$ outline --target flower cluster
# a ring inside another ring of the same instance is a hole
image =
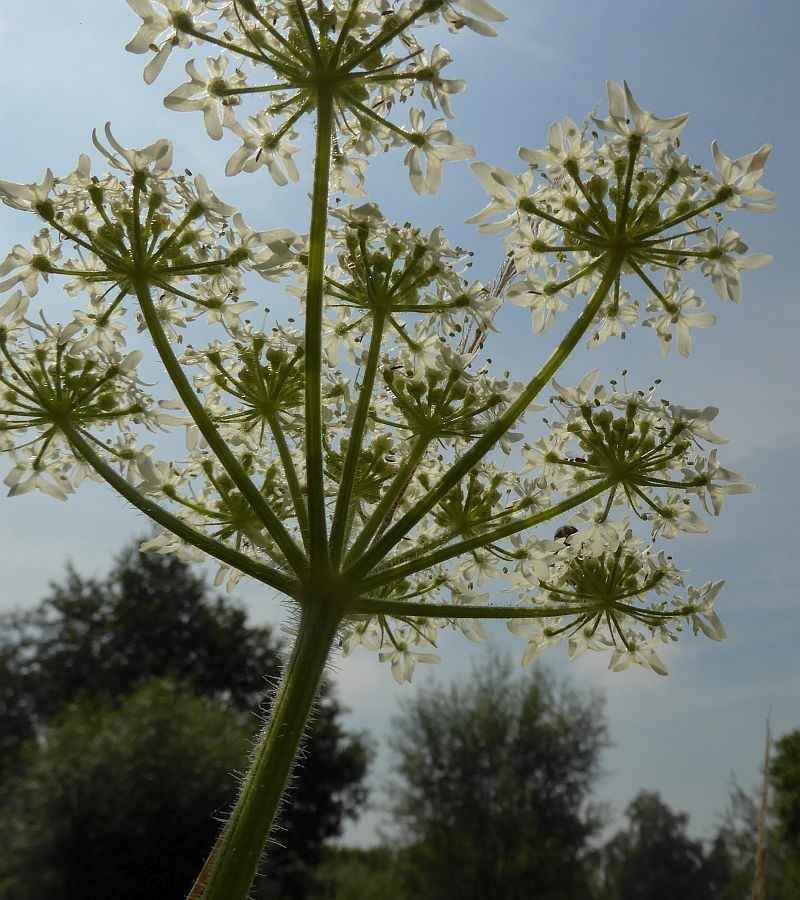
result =
[[[488,233],[505,233],[503,241],[519,276],[507,293],[510,300],[530,310],[535,333],[548,331],[557,313],[569,310],[568,298],[594,294],[612,269],[615,277],[593,319],[590,346],[604,342],[611,335],[623,335],[639,320],[638,292],[645,291],[646,309],[654,315],[643,322],[656,331],[665,354],[675,338],[681,355],[689,355],[692,328],[713,326],[716,317],[700,311],[704,303],[692,287],[681,287],[685,275],[699,267],[723,300],[741,299],[741,271],[764,265],[772,259],[766,253],[747,254],[748,247],[733,229],[720,230],[722,210],[743,207],[756,211],[770,211],[774,195],[759,184],[770,148],[767,144],[754,153],[732,162],[713,144],[716,175],[692,163],[679,150],[678,136],[689,116],[661,119],[639,107],[628,86],[608,82],[609,116],[593,120],[603,134],[602,138],[568,118],[550,127],[547,147],[539,150],[520,149],[520,155],[530,168],[519,176],[483,163],[472,164],[474,172],[491,199],[485,208],[470,218]]]
[[[106,125],[106,145],[94,134],[94,144],[115,172],[95,176],[88,156],[82,155],[74,172],[59,178],[48,171],[41,183],[23,185],[0,181],[0,199],[12,207],[35,213],[45,224],[28,249],[19,244],[1,264],[3,290],[16,289],[0,308],[0,380],[4,390],[0,421],[3,449],[11,453],[14,466],[6,481],[13,495],[37,488],[61,500],[100,465],[106,481],[124,474],[126,486],[144,496],[154,492],[179,508],[189,526],[199,521],[238,548],[244,533],[255,547],[264,543],[248,516],[233,507],[246,505],[211,466],[184,399],[166,397],[157,401],[144,391],[138,371],[145,354],[126,350],[131,326],[149,331],[170,374],[181,381],[182,367],[171,348],[181,346],[185,329],[197,319],[220,328],[228,340],[252,330],[245,316],[259,304],[241,298],[249,271],[273,281],[295,268],[305,241],[287,229],[256,233],[236,211],[215,196],[202,176],[177,175],[171,170],[172,146],[164,139],[140,150],[125,149]],[[85,304],[61,325],[27,318],[29,298],[36,295],[41,281],[61,275],[69,298],[85,297]],[[153,443],[142,444],[141,435],[188,424],[191,456],[183,466],[156,462]],[[276,479],[267,459],[260,477]],[[113,440],[106,435],[111,425],[119,432]],[[213,489],[218,500],[206,498]]]
[[[139,350],[123,355],[119,351],[101,346],[87,346],[73,337],[74,329],[52,326],[43,318],[37,323],[26,318],[28,299],[17,289],[0,307],[0,449],[10,455],[13,467],[4,480],[12,497],[36,489],[62,500],[88,476],[94,476],[90,468],[70,449],[70,435],[82,436],[122,460],[131,459],[131,426],[142,425],[151,431],[160,427],[162,414],[135,375],[143,354]],[[106,437],[111,426],[117,432],[113,439]]]
[[[718,516],[724,495],[754,490],[741,476],[718,465],[716,448],[706,458],[701,451],[706,443],[718,444],[726,442],[709,428],[718,411],[714,407],[690,410],[655,398],[655,385],[649,392],[625,390],[615,383],[609,389],[596,384],[600,373],[595,369],[573,390],[554,383],[558,392],[551,401],[559,417],[551,423],[548,435],[523,450],[524,472],[535,471],[550,490],[566,496],[600,483],[609,487],[604,507],[595,519],[602,524],[614,507],[623,504],[652,525],[652,533],[674,538],[679,532],[707,532],[707,525],[690,504],[697,498],[706,512]]]
[[[528,642],[522,665],[527,665],[545,649],[568,638],[570,658],[588,651],[611,651],[610,669],[621,670],[632,664],[642,665],[661,675],[667,674],[667,669],[655,648],[677,639],[677,635],[688,622],[695,633],[701,631],[713,640],[725,640],[725,631],[713,607],[724,582],[708,583],[683,595],[684,576],[662,552],[656,555],[636,541],[630,530],[609,529],[602,547],[588,546],[573,538],[554,555],[545,576],[521,588],[520,603],[532,617],[511,619],[508,624],[509,631]]]
[[[405,158],[413,188],[419,193],[435,192],[440,186],[442,162],[472,157],[474,149],[456,140],[444,121],[453,115],[449,99],[465,87],[462,80],[445,78],[442,72],[453,60],[437,43],[427,55],[414,33],[421,27],[443,22],[454,32],[466,27],[487,36],[495,33],[490,24],[506,18],[484,0],[414,0],[391,4],[383,0],[305,4],[289,0],[222,0],[215,2],[164,0],[154,5],[147,0],[127,0],[143,22],[126,48],[135,53],[156,52],[143,71],[148,84],[156,78],[173,48],[203,43],[219,49],[220,55],[204,60],[205,72],[193,58],[185,65],[189,79],[167,95],[164,105],[176,111],[201,111],[209,137],[218,141],[228,129],[242,144],[229,158],[226,173],[252,172],[264,166],[279,186],[299,178],[294,156],[299,149],[297,128],[302,117],[317,110],[322,93],[333,103],[337,166],[331,187],[361,197],[366,158],[384,147],[410,145]],[[426,125],[423,109],[411,106],[407,125],[393,121],[392,109],[417,97],[444,115]],[[248,101],[260,98],[267,104],[243,117]],[[251,73],[267,69],[272,79],[265,76]]]
[[[581,128],[568,118],[550,128],[546,149],[520,151],[529,168],[519,176],[479,162],[472,167],[491,200],[471,221],[503,237],[504,263],[491,284],[466,279],[471,255],[448,242],[443,232],[390,223],[374,203],[327,205],[331,189],[362,198],[366,158],[384,146],[403,146],[412,186],[419,194],[439,188],[442,163],[472,155],[449,131],[450,99],[464,84],[442,77],[451,57],[438,44],[428,55],[416,39],[417,27],[436,23],[489,35],[502,16],[484,0],[332,0],[311,4],[290,0],[127,0],[143,22],[127,49],[154,55],[144,69],[147,82],[156,78],[174,47],[213,45],[220,55],[185,65],[190,80],[166,96],[170,109],[201,112],[212,140],[230,132],[240,140],[225,169],[232,175],[265,167],[278,185],[296,181],[299,120],[312,112],[317,117],[317,151],[309,237],[281,228],[256,232],[198,176],[175,173],[168,140],[136,150],[122,146],[108,127],[92,141],[112,171],[97,175],[84,155],[72,173],[26,185],[0,181],[0,201],[38,216],[43,224],[28,246],[15,245],[0,267],[0,448],[11,456],[10,494],[38,489],[63,500],[85,477],[102,478],[163,529],[146,549],[219,561],[218,584],[250,575],[309,608],[321,603],[339,603],[342,647],[376,649],[400,682],[411,679],[416,662],[434,662],[438,631],[454,627],[472,641],[488,637],[481,618],[503,618],[527,643],[524,662],[565,639],[573,656],[588,650],[610,651],[613,670],[637,663],[664,673],[658,649],[687,625],[717,640],[725,635],[713,607],[722,582],[692,588],[655,541],[707,530],[705,514],[718,515],[725,496],[752,489],[717,460],[714,408],[689,409],[591,374],[570,389],[553,378],[581,339],[597,344],[637,323],[641,304],[663,348],[689,354],[693,330],[715,324],[686,273],[707,276],[722,299],[741,300],[741,272],[768,262],[721,222],[725,211],[771,209],[772,194],[759,184],[769,148],[733,161],[713,145],[716,175],[690,163],[678,148],[685,115],[661,119],[641,108],[626,85],[608,84],[609,114]],[[482,354],[498,308],[507,301],[529,308],[536,333],[548,331],[557,314],[579,307],[566,336],[537,372],[495,374]],[[266,306],[249,298],[251,274],[284,283],[305,321],[268,325]],[[28,318],[29,299],[56,277],[80,307],[58,324]],[[140,375],[139,333],[146,332],[176,394],[154,398]],[[521,425],[549,382],[555,388],[545,436],[522,442]],[[158,432],[180,429],[187,450],[180,461],[162,459]],[[393,121],[395,107],[418,97],[443,114],[427,125],[423,110],[410,104],[408,127]],[[265,94],[268,105],[241,118],[248,98]],[[265,83],[250,80],[257,65],[272,71]],[[510,606],[488,601],[491,594],[516,597]]]
[[[496,584],[519,598],[520,607],[503,609],[512,632],[527,639],[526,664],[543,649],[568,637],[572,657],[586,650],[612,651],[611,668],[620,670],[634,661],[663,674],[667,671],[654,646],[673,640],[685,622],[718,641],[725,634],[712,605],[723,583],[708,584],[699,589],[685,585],[684,576],[664,553],[651,550],[656,538],[707,531],[709,526],[693,507],[695,500],[706,513],[718,516],[725,495],[752,491],[739,475],[718,464],[716,447],[707,452],[705,447],[725,442],[710,427],[717,409],[688,409],[655,398],[655,387],[646,393],[599,385],[596,370],[573,389],[555,383],[551,403],[558,416],[543,439],[521,448],[525,463],[519,475],[482,464],[438,503],[406,548],[400,547],[366,582],[383,590],[395,579],[404,579],[394,608],[399,616],[412,597],[417,615],[429,611],[421,644],[427,646],[438,629],[453,626],[473,640],[481,638],[474,619],[460,617],[454,607],[475,596],[475,585]],[[391,637],[380,614],[349,632],[345,647],[351,651],[358,643],[383,646]],[[410,506],[442,476],[436,471],[416,477],[403,502]],[[572,512],[551,540],[538,538],[534,529],[555,515]],[[402,679],[410,677],[418,645],[404,632]],[[643,543],[631,526],[631,513],[649,529],[650,543]],[[446,607],[438,598],[448,589],[453,599]],[[491,606],[483,606],[489,617],[494,617]]]
[[[0,291],[20,284],[29,298],[35,296],[41,281],[54,274],[70,277],[64,288],[72,298],[87,293],[89,309],[78,313],[65,329],[70,338],[80,335],[79,350],[95,344],[109,351],[125,344],[123,333],[126,298],[136,294],[138,285],[145,283],[162,293],[158,315],[172,335],[198,317],[221,323],[230,335],[241,329],[240,316],[257,305],[239,298],[244,291],[243,274],[250,271],[273,280],[292,267],[303,240],[287,229],[255,233],[234,209],[218,199],[202,176],[175,175],[171,169],[172,146],[163,139],[139,151],[122,147],[106,124],[107,147],[93,134],[94,144],[117,174],[93,175],[89,156],[82,154],[74,171],[58,179],[49,170],[40,184],[19,185],[0,180],[0,200],[17,209],[32,211],[47,225],[33,240],[30,250],[17,245],[0,265],[0,273],[8,277],[0,284]],[[62,259],[68,247],[76,255]]]

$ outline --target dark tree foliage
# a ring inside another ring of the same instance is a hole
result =
[[[50,595],[33,611],[6,616],[0,624],[0,647],[12,658],[12,679],[33,727],[46,722],[68,703],[82,695],[100,697],[116,704],[151,678],[170,676],[192,686],[199,695],[216,697],[241,710],[253,709],[266,688],[265,677],[275,677],[279,664],[278,648],[269,628],[249,625],[245,612],[220,597],[211,597],[203,580],[174,555],[142,554],[132,547],[121,554],[105,579],[84,579],[69,567],[63,584],[52,584]]]
[[[405,888],[401,866],[403,862],[401,852],[396,848],[383,844],[371,848],[341,847],[328,849],[320,871],[319,885],[311,900],[418,900],[419,895],[408,892]]]
[[[770,804],[764,839],[764,856],[759,864],[766,900],[798,900],[800,896],[800,730],[796,730],[775,741],[769,772]],[[756,847],[759,840],[759,810],[763,783],[748,792],[734,782],[715,838],[714,847],[726,861],[730,879],[713,900],[751,900],[756,866]]]
[[[0,804],[2,800],[3,783],[2,775],[9,763],[16,758],[23,743],[32,736],[31,712],[25,690],[19,678],[19,673],[23,667],[18,646],[0,646]]]
[[[780,840],[793,848],[795,853],[800,855],[800,730],[795,730],[776,741],[774,757],[770,769],[770,779],[774,794],[773,812],[777,820]]]
[[[141,553],[134,548],[122,553],[105,579],[83,579],[70,567],[64,583],[52,586],[50,595],[36,609],[0,618],[0,800],[17,784],[33,786],[31,768],[53,739],[50,733],[65,714],[78,716],[94,707],[124,716],[128,700],[155,679],[164,679],[204,699],[249,737],[259,728],[264,693],[279,671],[280,649],[269,628],[249,625],[245,612],[223,598],[210,596],[204,581],[176,557]],[[270,877],[258,883],[259,896],[295,900],[307,897],[325,841],[340,834],[345,818],[355,816],[363,800],[368,748],[363,737],[346,733],[340,724],[341,708],[329,689],[323,690],[295,777],[293,794],[280,819],[276,841],[270,849]],[[198,772],[176,752],[168,757],[176,766],[157,768],[145,781],[155,798],[166,780],[187,785],[204,813],[194,832],[193,873],[209,849],[218,826],[210,817],[219,804],[203,794]],[[215,773],[228,785],[227,803],[232,800],[236,783],[229,773],[247,768],[244,751]],[[168,721],[159,719],[152,726],[169,744]],[[58,900],[84,899],[85,894],[58,892]],[[213,744],[217,735],[211,731],[205,739]],[[80,858],[64,849],[67,860]],[[91,819],[92,805],[81,811]],[[66,734],[78,734],[77,724]],[[50,834],[44,844],[53,848]],[[131,847],[132,857],[142,848]],[[157,900],[171,900],[166,893]],[[142,759],[143,773],[149,761]]]
[[[185,897],[202,862],[204,850],[212,844],[220,827],[213,814],[223,812],[234,799],[235,785],[229,774],[243,764],[249,743],[249,733],[237,715],[169,681],[153,679],[127,697],[118,707],[100,706],[85,698],[55,717],[42,742],[27,745],[19,775],[9,787],[0,822],[0,899],[11,900],[178,900]]]
[[[508,661],[492,657],[463,684],[425,690],[405,706],[402,715],[394,722],[391,743],[396,759],[397,779],[392,792],[392,810],[402,841],[408,844],[406,881],[412,895],[425,900],[531,900],[567,900],[588,897],[588,873],[584,859],[589,838],[596,832],[599,823],[588,801],[599,772],[599,758],[607,740],[601,700],[595,695],[581,695],[561,685],[540,667],[517,677]]]
[[[614,837],[603,850],[603,886],[599,894],[605,900],[718,900],[721,890],[728,879],[727,867],[717,851],[707,856],[702,842],[690,839],[686,832],[688,815],[673,812],[661,799],[658,793],[641,791],[625,810],[629,825]]]
[[[796,730],[780,738],[775,745],[775,753],[770,769],[770,779],[774,797],[773,812],[776,823],[775,832],[776,841],[780,846],[783,861],[781,884],[783,896],[794,898],[800,897],[800,730]]]

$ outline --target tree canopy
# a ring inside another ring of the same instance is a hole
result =
[[[493,655],[462,684],[429,688],[407,703],[394,723],[390,743],[395,756],[396,779],[392,789],[391,807],[401,838],[409,847],[408,882],[424,900],[472,900],[515,900],[519,898],[586,898],[589,877],[584,862],[589,840],[600,822],[591,803],[592,790],[600,772],[600,755],[607,742],[601,698],[594,694],[583,695],[565,686],[541,668],[516,676],[509,662]]]
[[[727,872],[719,869],[717,854],[707,856],[702,842],[689,838],[687,833],[688,815],[671,810],[656,792],[640,791],[626,809],[627,827],[616,834],[603,850],[602,887],[599,895],[606,900],[718,900],[718,890],[722,882],[727,880]]]
[[[141,553],[133,546],[120,553],[105,578],[84,579],[72,567],[38,607],[0,618],[0,794],[9,813],[0,821],[2,843],[20,859],[38,860],[28,871],[29,889],[49,898],[47,885],[57,877],[59,900],[91,897],[80,871],[113,869],[113,852],[102,849],[128,827],[128,859],[145,859],[151,846],[174,846],[173,834],[184,833],[189,861],[176,877],[194,877],[220,826],[217,820],[235,798],[237,781],[231,774],[246,767],[248,746],[269,706],[268,686],[280,672],[281,647],[268,627],[251,625],[244,611],[226,598],[212,595],[202,577],[174,556]],[[325,842],[341,833],[345,819],[356,814],[363,799],[369,748],[363,736],[348,733],[341,724],[342,708],[328,686],[318,701],[315,720],[307,736],[304,757],[295,774],[292,802],[284,807],[277,840],[270,849],[270,879],[258,881],[259,897],[305,898]],[[183,897],[192,881],[177,883],[165,868],[158,900]],[[157,864],[141,867],[126,865],[142,896],[157,896],[132,873],[153,879]],[[0,871],[16,871],[18,865],[0,850]],[[0,899],[27,897],[5,886],[0,873]],[[183,799],[170,797],[173,783],[192,786]],[[76,838],[84,842],[81,854],[73,847]],[[83,885],[68,894],[64,884]],[[115,816],[102,814],[113,805]]]
[[[215,841],[221,815],[234,799],[235,784],[229,775],[244,762],[251,737],[240,718],[229,711],[166,679],[154,679],[133,691],[118,707],[100,706],[86,698],[61,711],[44,733],[42,744],[28,744],[18,776],[9,787],[0,821],[3,837],[0,848],[0,896],[5,900],[140,900],[144,897],[180,900],[187,894],[206,849]]]

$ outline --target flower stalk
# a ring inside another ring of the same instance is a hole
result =
[[[322,600],[303,604],[297,624],[297,636],[270,708],[268,720],[253,752],[251,766],[243,781],[239,797],[232,813],[225,825],[213,858],[205,887],[201,895],[204,900],[229,900],[247,897],[256,874],[298,752],[341,619],[341,609],[334,603]]]

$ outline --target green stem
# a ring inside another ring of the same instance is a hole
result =
[[[86,462],[122,497],[141,512],[186,543],[196,547],[212,557],[289,596],[297,596],[298,582],[284,574],[224,545],[191,527],[139,492],[104,460],[78,430],[67,425],[62,428],[74,450]]]
[[[152,300],[146,277],[137,274],[132,280],[145,322],[156,350],[171,380],[188,411],[210,448],[248,502],[297,575],[305,572],[308,564],[305,555],[248,476],[226,442],[219,433],[193,389],[171,347],[160,321],[156,307]]]
[[[191,34],[195,37],[204,42],[209,43],[250,59],[258,63],[272,63],[264,53],[250,51],[240,46],[227,41],[216,38],[211,35],[191,29],[186,29],[187,33]],[[274,52],[273,48],[269,49]]]
[[[723,202],[730,196],[723,189],[717,192],[715,196],[709,200],[686,212],[675,215],[660,222],[651,228],[641,232],[637,236],[637,240],[644,240],[659,233],[665,232],[678,224],[702,214]],[[701,231],[706,229],[697,229]],[[677,238],[682,235],[676,235]]]
[[[381,533],[381,529],[385,529],[387,521],[399,503],[431,440],[426,435],[420,435],[416,439],[409,456],[363,527],[346,558],[346,563],[355,562],[360,554],[366,550],[375,535]]]
[[[365,579],[360,585],[361,590],[368,590],[410,575],[473,550],[477,549],[552,519],[587,502],[605,491],[611,486],[607,479],[582,492],[542,511],[498,527],[492,530],[450,545],[430,553],[418,549],[415,556],[407,562],[377,572],[372,576]]]
[[[323,600],[306,604],[301,613],[296,640],[276,694],[267,725],[254,751],[251,768],[245,778],[240,795],[216,849],[202,900],[247,900],[300,745],[341,619],[341,613],[335,605]]]
[[[618,193],[617,216],[617,234],[621,235],[625,233],[626,222],[629,210],[629,205],[631,193],[631,186],[636,162],[641,144],[642,139],[639,135],[635,134],[628,139],[628,149],[629,155],[626,173],[624,189],[621,196],[621,206]]]
[[[304,0],[294,0],[294,5],[297,12],[301,28],[305,35],[306,41],[306,45],[310,51],[314,67],[318,69],[322,61],[319,47],[306,11]]]
[[[375,38],[369,42],[357,53],[352,55],[348,60],[348,71],[352,71],[358,65],[377,50],[391,42],[394,38],[410,28],[413,23],[422,16],[434,9],[445,4],[432,2],[423,2],[412,14],[405,19],[400,20],[379,32]]]
[[[606,259],[606,271],[594,295],[545,364],[505,412],[487,428],[482,437],[475,442],[444,475],[438,484],[421,499],[365,553],[347,574],[356,578],[362,578],[384,559],[393,548],[495,445],[524,412],[568,357],[589,327],[618,276],[623,259],[622,254],[609,253]]]
[[[451,603],[410,602],[401,600],[390,601],[362,598],[350,604],[348,615],[386,615],[405,620],[409,617],[459,619],[515,619],[526,618],[530,619],[556,617],[572,614],[579,614],[587,611],[582,607],[566,607],[480,606],[461,606]]]
[[[305,500],[295,465],[278,414],[271,414],[267,416],[267,421],[280,456],[301,533],[305,544],[308,542],[308,517]]]
[[[306,309],[304,360],[305,374],[305,443],[308,489],[309,543],[312,571],[329,569],[324,484],[323,440],[321,410],[322,339],[325,253],[326,249],[329,183],[331,164],[333,117],[333,96],[331,91],[320,88],[318,96],[316,146],[309,245],[308,279]]]
[[[380,310],[374,314],[371,330],[370,345],[356,409],[350,431],[346,455],[342,470],[334,515],[332,520],[330,542],[331,561],[334,568],[339,565],[352,523],[352,502],[359,458],[361,454],[363,436],[365,432],[376,374],[379,363],[385,319],[384,311]]]

